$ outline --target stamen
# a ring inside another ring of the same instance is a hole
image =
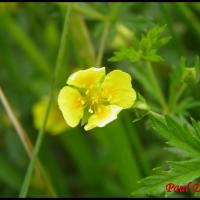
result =
[[[85,101],[83,100],[81,100],[81,104],[84,105],[85,103]]]
[[[86,95],[90,94],[89,93],[89,88],[86,92]]]
[[[88,113],[91,113],[92,115],[93,111],[90,107],[88,111],[90,112]]]

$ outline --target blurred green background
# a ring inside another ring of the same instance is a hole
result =
[[[102,42],[102,35],[105,31],[105,19],[110,20],[101,66],[105,66],[107,72],[117,68],[130,73],[133,77],[133,87],[142,94],[153,107],[155,111],[163,112],[141,83],[139,75],[132,70],[134,66],[127,62],[117,63],[112,63],[107,60],[123,46],[132,46],[132,39],[141,34],[156,24],[167,24],[165,34],[173,36],[171,41],[161,49],[160,53],[166,61],[155,64],[154,68],[165,98],[167,99],[171,72],[174,66],[178,64],[181,55],[186,56],[190,65],[200,50],[200,3],[71,3],[26,3],[0,3],[0,85],[8,99],[18,119],[25,130],[33,145],[38,135],[38,128],[34,121],[43,119],[45,102],[34,116],[34,108],[44,97],[49,95],[52,77],[55,67],[67,7],[71,5],[71,10],[68,23],[67,41],[64,58],[58,80],[57,91],[64,86],[68,76],[74,71],[95,66],[98,52]],[[34,172],[28,196],[35,197],[51,197],[55,196],[62,197],[76,197],[80,196],[97,197],[130,197],[132,191],[138,187],[137,180],[152,174],[151,170],[167,160],[176,160],[181,159],[174,154],[167,152],[163,141],[158,135],[154,134],[146,117],[136,123],[131,122],[136,118],[132,110],[125,110],[120,113],[118,119],[103,128],[96,128],[88,132],[84,131],[82,127],[63,129],[61,134],[55,134],[52,127],[47,129],[39,154],[40,160],[52,187],[47,186],[40,173]],[[0,197],[18,196],[29,162],[29,158],[16,131],[2,105],[0,103]],[[60,112],[56,106],[56,97],[53,105],[55,109],[52,115],[52,124],[61,123]],[[199,87],[195,86],[186,91],[185,96],[191,96],[199,100]],[[191,108],[179,114],[186,116],[191,115],[198,119],[200,114],[199,109]],[[184,194],[175,194],[179,196],[184,196]]]

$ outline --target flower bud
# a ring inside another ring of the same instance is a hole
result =
[[[184,68],[183,71],[183,81],[188,84],[195,84],[197,81],[197,73],[195,68],[194,67],[192,68]]]

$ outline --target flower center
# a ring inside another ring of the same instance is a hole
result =
[[[104,105],[108,105],[109,103],[109,96],[106,98],[102,96],[102,89],[100,84],[96,84],[98,85],[93,85],[93,86],[88,88],[86,91],[82,92],[82,98],[78,99],[80,105],[84,106],[85,114],[87,113],[87,115],[91,115],[97,112],[101,112],[101,106]]]
[[[100,87],[94,87],[87,89],[87,90],[85,94],[85,97],[87,102],[88,110],[89,113],[92,114],[98,111],[99,104],[101,104],[101,96]]]

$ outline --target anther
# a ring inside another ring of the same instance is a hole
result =
[[[93,112],[93,110],[91,108],[87,111],[90,111],[88,112],[92,114]]]
[[[83,100],[81,100],[81,104],[84,105],[85,103],[85,101]]]
[[[86,95],[90,94],[89,93],[89,88],[86,92]]]

